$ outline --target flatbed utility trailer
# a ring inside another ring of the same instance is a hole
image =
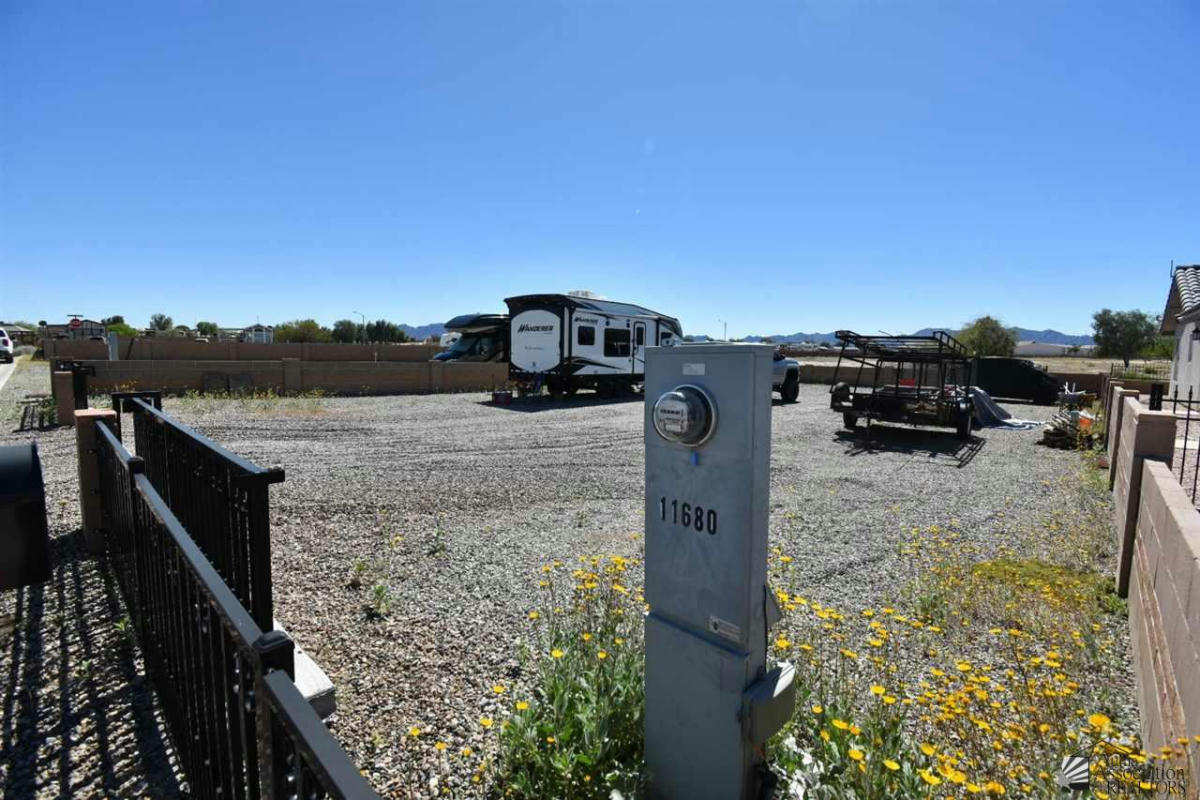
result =
[[[854,430],[859,419],[865,420],[869,433],[872,420],[953,428],[961,440],[969,439],[974,410],[969,384],[972,360],[966,348],[949,334],[941,331],[925,336],[869,336],[842,329],[835,334],[842,345],[831,391],[831,409],[842,414],[845,427]],[[881,383],[884,367],[895,368],[895,378],[889,383]],[[864,385],[863,370],[872,367],[872,384]],[[846,379],[850,370],[854,370],[853,383]]]

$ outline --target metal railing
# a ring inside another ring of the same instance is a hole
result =
[[[147,401],[157,410],[162,410],[162,390],[139,390],[133,391],[112,392],[110,396],[112,409],[116,415],[115,419],[117,438],[122,439],[122,421],[125,408],[125,403],[133,399],[139,399]]]
[[[294,646],[287,634],[260,627],[172,512],[146,474],[144,459],[130,455],[107,426],[98,424],[96,455],[99,470],[106,543],[116,582],[131,619],[151,683],[160,701],[171,741],[193,797],[281,800],[285,798],[378,798],[293,684]]]
[[[284,481],[284,470],[260,468],[178,422],[142,398],[126,398],[123,406],[133,412],[136,451],[145,463],[144,474],[257,623],[264,631],[273,628],[268,493],[269,485]]]
[[[1122,363],[1110,362],[1109,377],[1113,379],[1152,380],[1169,381],[1171,378],[1172,366],[1171,362],[1151,361],[1142,361],[1140,362],[1133,362],[1126,366]]]
[[[1200,426],[1200,415],[1193,412],[1194,407],[1200,406],[1200,398],[1193,398],[1194,389],[1189,386],[1186,399],[1180,399],[1178,387],[1174,388],[1171,399],[1171,412],[1176,417],[1177,437],[1179,421],[1183,423],[1181,451],[1178,455],[1178,471],[1180,483],[1195,504],[1197,489],[1200,484],[1200,453],[1194,447],[1190,465],[1188,459],[1190,430],[1194,420]],[[1190,469],[1190,485],[1186,472]]]

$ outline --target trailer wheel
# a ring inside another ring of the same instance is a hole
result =
[[[797,402],[799,390],[799,381],[798,374],[794,372],[790,372],[787,376],[781,388],[781,396],[784,402],[789,403]]]
[[[579,388],[578,384],[575,381],[568,379],[565,386],[564,392],[567,398],[573,398],[576,394]]]
[[[844,412],[843,417],[844,427],[849,430],[854,430],[857,425],[857,415],[848,412]]]

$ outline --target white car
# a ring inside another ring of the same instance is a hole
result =
[[[12,339],[4,329],[0,328],[0,361],[8,363],[12,363],[14,359],[14,352],[15,348]]]

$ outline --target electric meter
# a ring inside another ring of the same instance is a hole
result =
[[[705,390],[693,385],[680,385],[660,396],[653,406],[652,417],[655,430],[665,440],[691,447],[698,447],[710,438],[716,427],[716,407],[711,397]]]

